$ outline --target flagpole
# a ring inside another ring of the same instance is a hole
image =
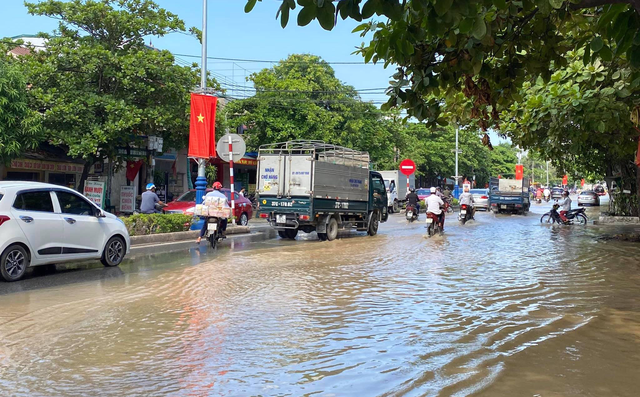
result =
[[[202,36],[201,79],[201,89],[203,94],[205,93],[207,86],[207,0],[203,0]],[[198,161],[198,175],[195,183],[196,189],[196,204],[202,204],[206,191],[207,184],[206,175],[206,159],[200,158]]]

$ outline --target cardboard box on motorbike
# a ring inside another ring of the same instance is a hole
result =
[[[206,217],[231,218],[231,208],[227,205],[227,200],[219,197],[205,197],[203,203],[196,205],[194,215]]]

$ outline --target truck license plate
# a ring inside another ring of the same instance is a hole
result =
[[[501,209],[505,209],[508,207],[505,205],[501,205],[501,207],[500,205]]]
[[[208,230],[211,231],[216,231],[217,229],[217,224],[215,223],[209,223],[208,226]]]
[[[427,218],[426,221],[427,224],[429,224],[433,223],[433,219],[431,218]]]
[[[466,210],[462,210],[460,211],[461,215],[466,215]]]
[[[286,215],[276,215],[276,222],[282,224],[286,224]]]

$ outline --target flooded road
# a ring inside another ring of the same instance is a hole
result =
[[[447,219],[445,235],[427,239],[422,221],[409,225],[398,214],[381,226],[378,237],[354,233],[334,242],[317,242],[314,235],[291,242],[278,239],[211,250],[205,248],[132,260],[116,269],[94,268],[53,272],[12,284],[0,283],[0,395],[22,396],[131,395],[219,396],[637,396],[639,388],[640,342],[640,245],[595,239],[604,232],[601,227],[540,226],[539,217],[549,206],[535,206],[527,217],[478,213],[477,220],[461,227],[453,216]]]

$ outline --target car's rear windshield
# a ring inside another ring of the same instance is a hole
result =
[[[487,190],[485,189],[472,189],[469,191],[473,194],[487,194]]]
[[[581,195],[585,196],[590,195],[595,195],[596,193],[592,191],[585,191],[580,194]]]
[[[195,197],[196,193],[195,191],[189,191],[185,193],[176,200],[179,202],[190,202],[195,201]]]

